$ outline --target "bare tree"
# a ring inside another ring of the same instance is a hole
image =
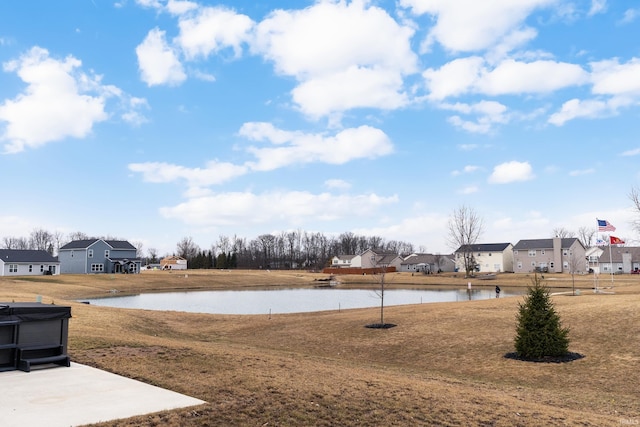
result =
[[[582,226],[578,230],[578,238],[585,248],[590,248],[593,244],[593,240],[596,234],[595,228]]]
[[[633,187],[629,195],[629,197],[633,204],[633,209],[638,216],[632,223],[633,227],[636,232],[640,233],[640,187]]]
[[[54,239],[53,235],[47,231],[43,229],[35,229],[31,232],[29,240],[31,248],[36,250],[53,251],[53,247]]]
[[[581,258],[574,252],[576,251],[571,251],[569,255],[568,261],[568,265],[572,279],[572,294],[575,295],[575,273],[583,273],[586,269],[586,259]]]
[[[552,233],[553,237],[560,238],[568,238],[575,237],[574,233],[573,232],[568,230],[563,227],[558,227],[553,229]]]
[[[158,261],[158,252],[156,248],[150,248],[147,250],[148,256],[148,262],[152,264],[156,264]]]
[[[195,257],[199,251],[199,247],[193,241],[192,237],[185,237],[178,243],[176,248],[177,250],[177,255],[189,260]]]
[[[478,241],[483,232],[483,221],[474,209],[463,205],[453,211],[448,223],[448,241],[453,250],[463,257],[463,261],[466,274],[468,276],[475,270],[476,264],[473,254],[473,247]]]
[[[143,255],[143,243],[140,241],[135,241],[137,242],[132,242],[133,245],[136,249],[136,257],[142,257]]]

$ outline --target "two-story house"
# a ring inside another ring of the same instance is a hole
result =
[[[130,242],[117,240],[90,239],[86,240],[79,240],[73,241],[63,246],[59,250],[58,255],[61,273],[66,274],[113,273],[139,273],[141,268],[141,261],[137,256],[137,250]]]
[[[506,272],[513,272],[513,245],[510,243],[481,243],[483,244],[463,245],[454,253],[456,269],[459,271],[465,271],[465,256],[472,256],[476,267],[477,272],[491,273]]]
[[[382,267],[394,267],[398,272],[400,269],[400,265],[403,260],[402,256],[392,253],[387,253],[380,250],[367,249],[363,253],[352,258],[351,267],[366,269]]]
[[[547,239],[539,239],[521,240],[513,247],[514,267],[514,273],[521,273],[543,272],[555,273],[573,273],[582,274],[588,271],[588,264],[586,258],[586,250],[578,238],[549,238]]]

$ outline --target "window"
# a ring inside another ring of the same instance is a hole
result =
[[[531,257],[535,257],[536,255],[536,250],[534,249],[528,251],[528,256]]]
[[[34,271],[33,270],[33,265],[29,265],[28,270],[30,272]]]
[[[40,272],[44,273],[42,272],[46,271],[44,269],[44,265],[40,265]]]
[[[105,250],[104,254],[105,258],[109,258],[110,254],[110,251],[109,250]]]
[[[17,273],[18,271],[18,265],[16,264],[9,264],[9,273]]]
[[[554,267],[554,263],[552,262],[550,262],[549,266],[552,270]]]
[[[566,249],[564,249],[563,252],[563,256],[568,256],[568,252],[570,252]]]
[[[514,255],[518,255],[518,250],[515,250],[513,251]]]
[[[569,265],[567,261],[564,261],[563,264],[563,269],[567,270],[569,267]]]
[[[536,262],[534,261],[532,261],[531,264],[532,267],[535,267],[536,266]]]
[[[489,253],[488,256],[492,256],[492,253]]]
[[[545,251],[543,248],[541,251],[541,255],[545,255]]]
[[[522,268],[522,262],[518,262],[517,265],[517,267],[520,271]]]
[[[87,255],[88,253],[88,258],[93,258],[93,249],[88,249]]]
[[[91,264],[91,272],[94,273],[103,272],[104,270],[104,264],[100,263],[95,263]]]

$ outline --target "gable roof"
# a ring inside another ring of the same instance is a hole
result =
[[[413,254],[406,258],[400,265],[410,265],[423,263],[426,264],[435,264],[439,256],[441,261],[446,260],[451,258],[451,255],[422,254]]]
[[[514,250],[544,249],[553,249],[553,238],[546,239],[537,239],[521,240],[514,246]],[[564,249],[571,247],[578,239],[576,238],[561,238],[561,248]]]
[[[0,260],[6,263],[59,263],[58,259],[47,252],[43,250],[26,250],[4,249],[0,249]]]
[[[132,249],[136,249],[132,244],[127,241],[119,240],[88,239],[83,240],[76,240],[68,243],[61,247],[60,250],[86,249],[94,244],[99,241],[103,241],[114,249],[126,249],[130,250]]]
[[[490,243],[486,244],[462,245],[455,253],[462,252],[503,252],[512,243]]]
[[[640,247],[611,247],[611,253],[609,253],[609,250],[604,250],[602,254],[599,258],[599,263],[604,263],[615,262],[619,263],[623,262],[623,254],[627,253],[631,254],[631,262],[640,262]]]

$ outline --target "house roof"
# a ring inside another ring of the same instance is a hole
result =
[[[351,260],[357,256],[358,255],[337,255],[333,257],[341,260],[345,260],[346,261]]]
[[[88,239],[83,240],[77,240],[67,243],[58,250],[86,249],[101,240],[114,249],[128,249],[126,250],[136,249],[132,244],[127,241],[119,240]]]
[[[521,240],[514,246],[514,250],[544,249],[553,249],[553,238],[546,239],[537,239]],[[561,248],[565,249],[570,247],[579,239],[575,238],[561,238]]]
[[[47,252],[43,250],[24,250],[4,249],[0,249],[0,259],[6,263],[58,263],[58,259]]]
[[[452,255],[445,255],[423,254],[413,254],[405,259],[400,265],[415,264],[422,264],[420,263],[429,264],[435,264],[438,256],[441,260],[450,259]]]
[[[484,244],[462,245],[455,253],[462,252],[502,252],[509,247],[510,243],[482,243]]]
[[[623,262],[623,253],[631,253],[631,262],[640,262],[640,247],[612,247],[611,250],[611,255],[610,255],[608,246],[599,258],[599,263],[619,262],[617,263]]]

